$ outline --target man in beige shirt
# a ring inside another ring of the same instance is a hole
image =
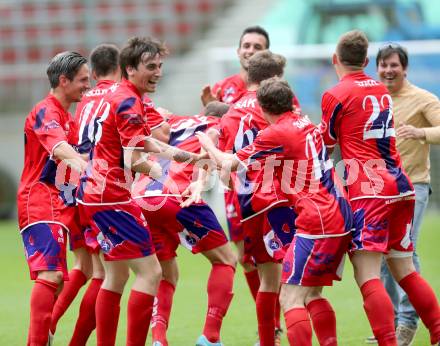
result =
[[[385,84],[389,91],[393,101],[393,106],[397,148],[401,155],[403,167],[409,176],[415,188],[416,200],[411,238],[414,245],[413,261],[417,271],[420,271],[420,264],[416,251],[417,243],[423,216],[427,206],[430,192],[430,165],[429,156],[430,144],[440,144],[440,101],[436,96],[425,90],[412,85],[407,79],[408,55],[406,49],[397,44],[388,44],[379,50],[376,59],[377,72],[381,82]],[[385,263],[382,268],[382,279],[393,302],[395,311],[396,332],[399,346],[411,345],[417,329],[418,316],[403,290],[396,284]]]

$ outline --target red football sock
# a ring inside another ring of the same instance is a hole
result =
[[[69,273],[69,281],[66,281],[62,290],[56,301],[54,306],[51,320],[51,324],[50,328],[52,333],[55,333],[57,324],[59,319],[60,319],[71,304],[81,287],[86,283],[87,279],[84,273],[80,270],[76,269],[72,269]]]
[[[285,321],[286,321],[287,335],[289,342],[290,346],[312,346],[312,329],[310,321],[309,315],[306,308],[293,308],[284,313]]]
[[[213,264],[207,285],[208,301],[208,308],[203,333],[210,342],[218,342],[220,339],[220,331],[223,319],[228,309],[233,296],[232,290],[233,288],[233,283],[235,268],[229,265],[223,264]]]
[[[168,346],[166,335],[168,324],[172,306],[173,298],[175,290],[175,286],[169,282],[165,280],[161,280],[156,298],[154,304],[152,320],[151,326],[152,330],[152,340],[161,342],[162,346]]]
[[[254,270],[249,272],[244,272],[245,277],[249,288],[254,299],[255,302],[260,285],[260,280],[258,272],[258,270]]]
[[[394,309],[390,298],[380,280],[381,279],[371,279],[363,284],[361,288],[364,304],[364,309],[366,312],[368,318],[374,335],[378,342],[379,346],[397,346],[394,321]]]
[[[82,346],[86,345],[88,339],[93,330],[96,328],[95,307],[97,296],[103,280],[97,278],[93,278],[90,283],[85,293],[80,305],[79,314],[71,340],[68,346]]]
[[[281,309],[279,299],[279,293],[276,301],[275,310],[275,328],[277,329],[281,329],[281,323],[280,319],[281,313]]]
[[[29,345],[34,346],[45,346],[47,342],[51,319],[52,312],[55,300],[55,296],[58,286],[55,282],[48,281],[43,279],[36,279],[31,293],[30,302],[30,321],[28,341]]]
[[[272,292],[258,292],[256,302],[256,308],[258,324],[258,331],[260,342],[260,346],[274,346],[275,330],[275,306],[278,299],[278,293]]]
[[[434,292],[428,283],[417,272],[413,272],[402,279],[399,283],[403,290],[407,293],[409,300],[413,306],[427,328],[430,332],[431,340],[431,344],[436,344],[440,342],[440,311],[438,302]]]
[[[127,337],[126,346],[144,346],[146,341],[150,323],[153,308],[154,296],[149,294],[137,291],[132,289],[129,297],[127,309],[127,322],[128,326],[127,331]]]
[[[96,319],[96,324],[97,346],[102,346],[115,345],[116,336],[119,318],[121,294],[116,292],[100,288],[97,298],[95,307]]]
[[[311,301],[306,307],[309,313],[312,322],[313,328],[318,339],[320,345],[331,346],[337,346],[336,324],[336,320],[335,313],[330,304],[326,299],[322,298]]]

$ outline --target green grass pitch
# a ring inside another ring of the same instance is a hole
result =
[[[29,318],[29,297],[32,286],[24,256],[20,236],[15,222],[2,222],[0,226],[0,259],[1,267],[0,308],[2,319],[0,326],[0,345],[25,345]],[[180,266],[180,281],[176,292],[169,330],[169,345],[193,345],[201,332],[204,319],[206,303],[206,284],[209,268],[208,262],[201,255],[193,256],[184,249],[180,249],[178,258]],[[352,278],[351,265],[347,260],[343,280],[332,287],[325,289],[324,293],[330,300],[336,310],[339,346],[356,346],[364,344],[364,338],[371,335],[368,323],[363,311],[360,294]],[[234,289],[235,296],[224,322],[222,332],[222,341],[227,346],[253,346],[256,340],[256,325],[255,308],[240,268],[238,267]],[[419,254],[421,258],[423,275],[432,285],[439,297],[440,295],[440,252],[438,248],[440,241],[440,217],[430,213],[425,219],[419,244]],[[71,307],[59,322],[55,340],[57,346],[67,345],[77,316],[80,299],[76,299]],[[125,316],[128,289],[126,289],[122,303],[117,341],[117,345],[124,345],[126,321]],[[423,346],[430,345],[427,330],[421,325],[418,331],[414,346]],[[96,344],[94,333],[88,344]],[[287,338],[283,336],[283,345],[287,345]],[[152,343],[149,338],[147,345]]]

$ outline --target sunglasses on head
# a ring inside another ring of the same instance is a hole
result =
[[[379,52],[380,52],[387,49],[391,49],[403,51],[406,55],[407,53],[407,52],[405,48],[399,44],[398,43],[390,42],[385,44],[379,48]]]

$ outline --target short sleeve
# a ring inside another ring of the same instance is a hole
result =
[[[117,104],[117,108],[115,112],[116,121],[116,125],[119,133],[122,146],[125,149],[143,149],[145,138],[151,136],[151,131],[146,121],[141,100],[133,96],[124,99]]]
[[[338,136],[337,135],[339,131],[338,127],[339,119],[342,109],[342,104],[333,96],[329,93],[324,93],[321,104],[322,114],[322,120],[320,124],[319,123],[319,128],[324,140],[324,143],[330,148],[334,147],[338,140]]]
[[[36,114],[35,121],[33,129],[38,139],[41,144],[50,155],[53,155],[53,151],[57,146],[63,142],[68,142],[68,139],[62,125],[63,117],[59,110],[53,109],[49,107],[43,107],[38,110]]]

